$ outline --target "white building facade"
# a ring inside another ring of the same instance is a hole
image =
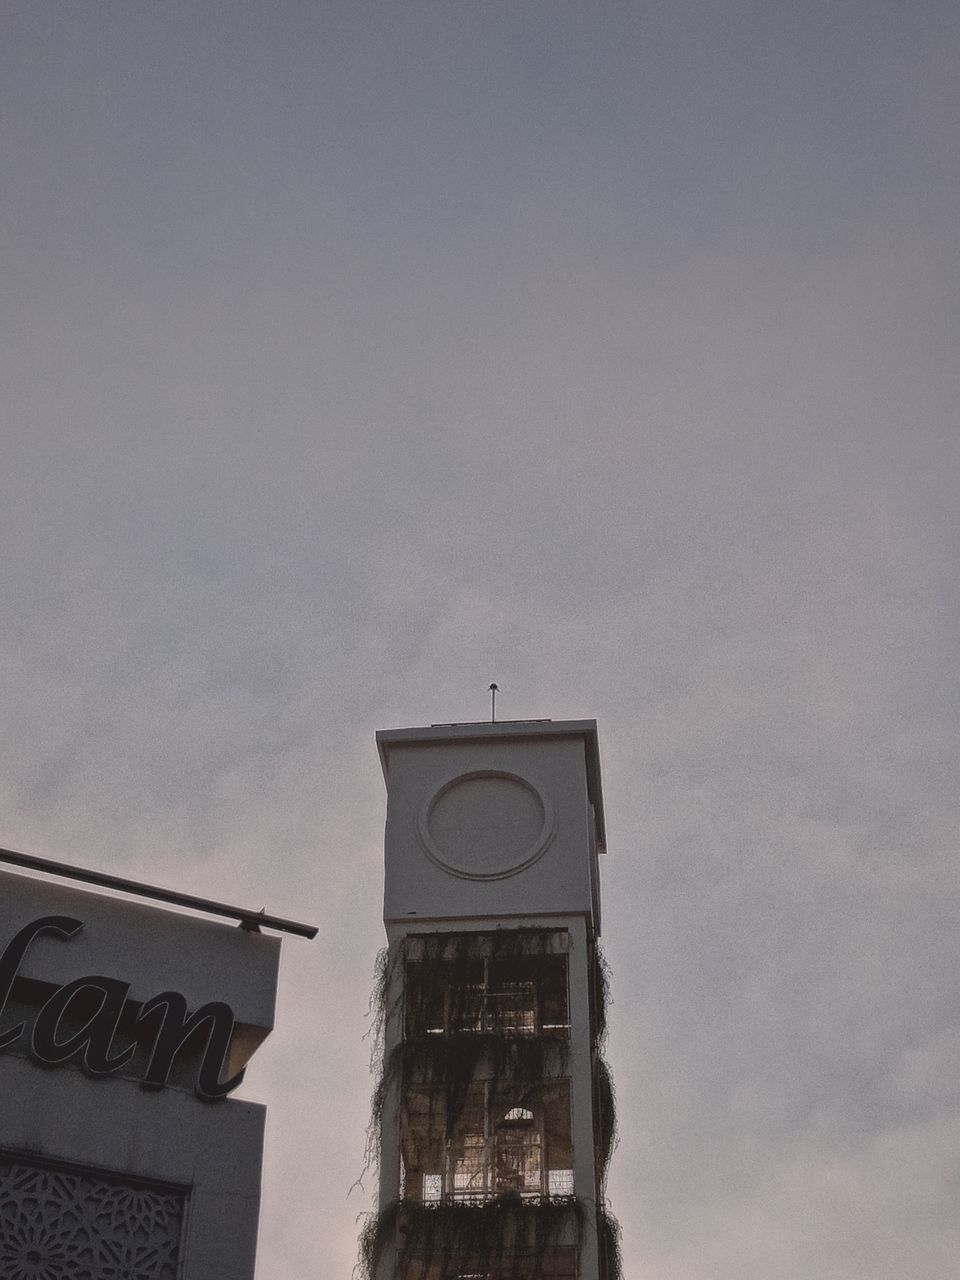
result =
[[[379,1213],[364,1235],[363,1258],[370,1280],[615,1280],[615,1225],[605,1210],[604,1183],[613,1123],[609,1078],[602,1063],[605,981],[597,944],[600,932],[599,858],[606,846],[596,722],[529,721],[442,726],[385,731],[377,735],[387,789],[384,919],[388,942],[380,1002],[384,1031],[384,1070],[376,1102],[380,1131]]]
[[[265,1108],[229,1097],[251,1058],[273,1027],[280,941],[255,930],[142,904],[0,869],[0,1278],[7,1280],[254,1280]]]

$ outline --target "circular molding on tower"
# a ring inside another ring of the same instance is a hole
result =
[[[444,784],[421,808],[416,822],[419,841],[428,857],[441,869],[460,878],[484,881],[501,879],[520,873],[544,855],[556,832],[556,813],[553,804],[527,780],[515,774],[494,769],[463,773]]]

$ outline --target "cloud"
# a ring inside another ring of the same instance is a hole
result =
[[[345,1198],[361,1167],[368,1093],[363,1011],[380,932],[382,801],[375,728],[485,717],[493,679],[503,715],[599,718],[609,837],[603,930],[616,975],[611,1044],[622,1118],[612,1186],[630,1276],[855,1280],[867,1274],[941,1280],[956,1252],[956,1144],[957,520],[955,202],[956,10],[941,4],[787,13],[746,3],[603,6],[588,16],[540,7],[288,3],[212,20],[191,6],[16,9],[1,53],[8,117],[4,213],[2,559],[0,795],[8,844],[315,920],[320,940],[285,944],[280,1018],[244,1089],[270,1106],[260,1279],[346,1273],[371,1187]]]

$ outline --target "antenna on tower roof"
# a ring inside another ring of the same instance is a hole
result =
[[[489,689],[491,696],[491,723],[496,723],[496,697],[499,687],[495,682],[490,684]]]

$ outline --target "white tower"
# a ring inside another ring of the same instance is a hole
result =
[[[384,1067],[375,1120],[380,1119],[380,1213],[364,1237],[367,1271],[374,1280],[615,1280],[615,1227],[603,1209],[603,1183],[613,1124],[609,1082],[600,1057],[605,986],[597,945],[600,923],[598,854],[605,849],[597,727],[595,721],[479,723],[383,731],[376,735],[387,787],[384,918],[388,945],[383,987]]]

